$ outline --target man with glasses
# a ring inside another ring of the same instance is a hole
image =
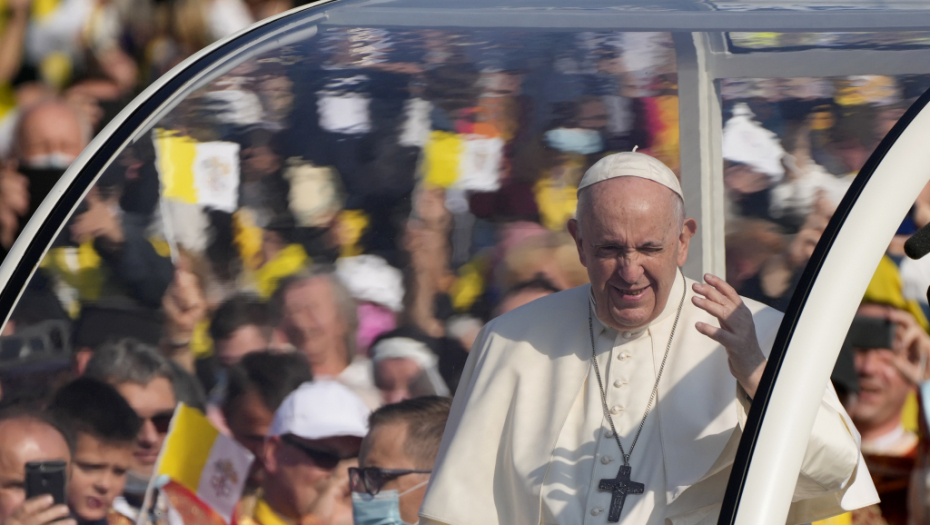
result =
[[[333,380],[321,380],[305,383],[287,397],[276,412],[263,451],[264,475],[262,481],[262,492],[251,515],[239,518],[240,525],[271,525],[302,524],[344,525],[351,522],[347,468],[350,461],[357,457],[362,440],[367,433],[367,419],[369,410],[361,399],[345,386]]]
[[[125,339],[118,342],[104,345],[96,350],[86,366],[85,376],[109,383],[123,396],[143,422],[137,437],[123,495],[114,502],[114,509],[135,522],[169,427],[177,401],[171,364],[153,347],[131,339]],[[154,506],[148,510],[151,523],[171,523],[165,499],[156,496]]]
[[[424,396],[381,407],[369,417],[369,432],[362,444],[359,456],[359,468],[349,468],[353,504],[354,525],[394,525],[413,524],[418,522],[417,512],[421,506],[449,413],[451,401],[448,397]]]

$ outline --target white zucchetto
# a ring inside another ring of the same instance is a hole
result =
[[[588,169],[579,183],[578,192],[590,185],[617,177],[633,176],[651,180],[667,187],[683,198],[680,182],[674,172],[658,159],[642,153],[634,152],[623,152],[609,155],[601,159]]]

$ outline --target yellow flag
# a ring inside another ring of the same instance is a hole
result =
[[[424,149],[424,170],[426,182],[432,185],[446,188],[452,185],[459,177],[460,162],[464,149],[463,140],[455,133],[440,131],[433,131]]]
[[[217,514],[226,523],[230,523],[234,510],[243,490],[253,458],[252,454],[232,438],[220,433],[201,412],[182,403],[176,410],[160,456],[157,471],[158,479],[168,481],[162,488],[173,499],[185,500],[187,509],[203,512],[208,509]]]
[[[194,183],[194,174],[193,170],[194,162],[197,152],[197,142],[189,137],[178,135],[176,132],[157,128],[154,132],[156,154],[157,158],[156,165],[162,183],[163,197],[175,199],[187,203],[196,203],[198,198]]]

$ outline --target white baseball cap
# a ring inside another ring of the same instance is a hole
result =
[[[588,186],[614,178],[632,176],[654,181],[667,187],[683,198],[680,182],[674,172],[658,159],[642,153],[634,152],[623,152],[605,156],[588,169],[577,187],[579,192]]]
[[[346,436],[364,438],[368,431],[368,418],[370,411],[361,399],[347,387],[334,380],[315,380],[303,384],[287,396],[275,413],[268,436],[276,436],[291,434],[309,440],[315,440]]]

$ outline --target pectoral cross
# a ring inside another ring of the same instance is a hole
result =
[[[602,479],[599,483],[599,489],[602,491],[610,491],[612,494],[608,517],[608,522],[615,523],[619,521],[625,498],[629,494],[643,494],[644,490],[644,484],[637,482],[631,481],[631,467],[627,465],[621,466],[615,479]]]

